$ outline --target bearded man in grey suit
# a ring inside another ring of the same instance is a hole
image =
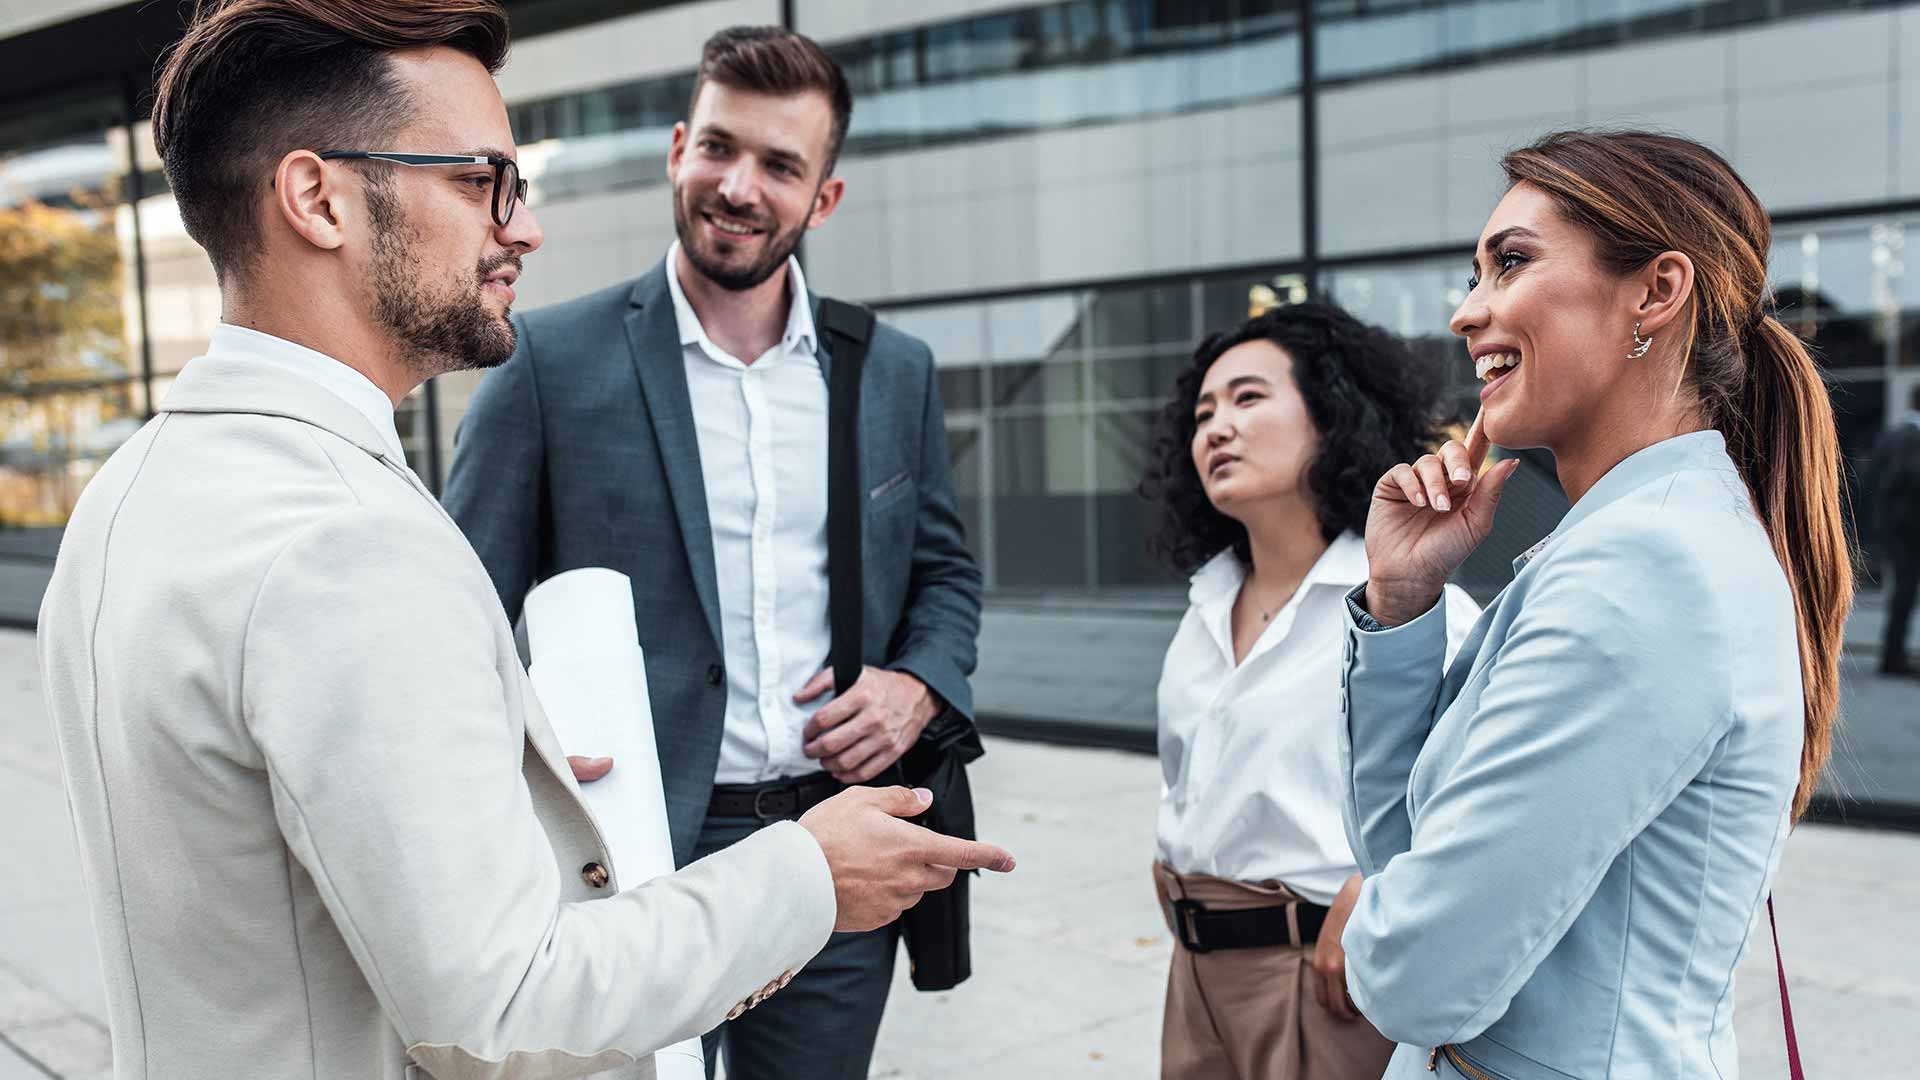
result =
[[[793,255],[803,233],[828,221],[845,189],[833,172],[853,103],[840,67],[810,39],[771,27],[724,30],[705,44],[686,121],[675,126],[668,161],[678,242],[642,277],[524,317],[515,356],[481,385],[462,424],[445,500],[490,571],[511,616],[533,582],[579,566],[609,565],[632,578],[677,858],[685,861],[748,842],[834,792],[887,775],[902,758],[940,760],[948,778],[980,752],[968,690],[980,613],[980,579],[955,512],[945,428],[927,345],[880,324],[860,369],[835,331],[837,308],[821,308]],[[838,935],[774,1001],[709,1036],[709,1069],[722,1044],[731,1080],[851,1080],[866,1077],[900,937],[891,927]],[[830,476],[830,378],[860,370],[854,493],[838,516],[829,513],[831,486],[848,492],[849,471]],[[860,535],[858,578],[829,592],[829,537],[840,528]],[[964,895],[938,898],[956,917],[927,936],[964,947]],[[834,625],[850,599],[861,613],[856,658]],[[845,674],[835,695],[830,650]]]
[[[155,418],[106,463],[75,508],[40,617],[41,659],[101,954],[118,1076],[135,1080],[202,1080],[213,1077],[385,1080],[653,1075],[652,1052],[757,1006],[838,930],[873,929],[971,865],[1011,866],[1006,854],[906,824],[927,800],[906,788],[850,793],[675,874],[641,884],[608,859],[571,769],[534,697],[490,579],[459,531],[404,463],[393,407],[431,374],[503,361],[513,351],[512,286],[542,232],[522,199],[506,111],[491,76],[508,50],[506,17],[493,0],[231,0],[202,6],[159,78],[153,129],[187,230],[208,250],[220,279],[223,317],[206,354],[187,364]]]

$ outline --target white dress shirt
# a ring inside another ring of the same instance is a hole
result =
[[[1369,577],[1364,541],[1349,531],[1334,540],[1236,667],[1232,646],[1231,613],[1246,572],[1230,549],[1215,557],[1192,576],[1188,609],[1168,650],[1158,691],[1158,743],[1164,783],[1157,832],[1159,858],[1181,873],[1198,873],[1252,883],[1279,881],[1309,901],[1327,905],[1357,867],[1342,823],[1343,779],[1338,746],[1345,594]],[[1449,660],[1481,610],[1465,592],[1449,584],[1446,608]]]
[[[827,571],[827,386],[815,352],[816,333],[804,278],[796,260],[787,261],[792,300],[782,339],[749,364],[726,352],[708,338],[677,277],[678,242],[667,255],[667,278],[683,350],[713,543],[728,696],[715,783],[744,784],[821,772],[821,763],[804,755],[802,733],[810,717],[832,694],[798,706],[791,697],[829,663],[831,644]]]
[[[407,466],[406,458],[397,431],[394,406],[389,396],[365,375],[338,359],[278,337],[224,322],[213,329],[206,356],[240,358],[252,364],[279,369],[316,382],[365,416],[391,452],[397,465]]]

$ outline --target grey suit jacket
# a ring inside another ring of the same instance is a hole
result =
[[[705,815],[719,755],[726,699],[716,575],[745,569],[716,567],[683,353],[662,261],[637,280],[526,315],[518,321],[519,344],[511,359],[482,382],[462,423],[444,502],[482,557],[510,617],[517,619],[526,591],[541,579],[578,567],[606,566],[627,574],[633,583],[676,854],[688,859]],[[971,734],[972,699],[967,680],[975,665],[981,582],[955,510],[943,417],[927,345],[879,324],[861,376],[860,489],[868,494],[863,522],[864,654],[868,664],[910,672],[954,707],[964,734]],[[823,373],[830,372],[831,354],[817,354]]]
[[[456,527],[359,412],[312,381],[233,358],[201,358],[187,365],[157,416],[109,460],[82,495],[65,535],[40,618],[40,650],[105,976],[117,1075],[121,1080],[490,1078],[652,1074],[651,1051],[708,1029],[810,958],[829,938],[836,910],[831,877],[817,844],[795,824],[768,830],[689,869],[625,891],[530,687],[490,581]]]

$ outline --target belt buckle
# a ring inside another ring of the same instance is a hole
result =
[[[1185,948],[1196,954],[1210,951],[1200,939],[1196,916],[1207,913],[1205,907],[1197,901],[1187,898],[1171,899],[1171,906],[1174,914],[1175,934]]]
[[[771,813],[763,808],[762,801],[766,796],[782,794],[783,790],[779,788],[767,788],[754,793],[751,809],[754,816],[763,822],[776,820],[785,816]]]

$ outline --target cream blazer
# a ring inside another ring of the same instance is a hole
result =
[[[187,365],[157,416],[109,460],[83,494],[66,532],[38,625],[43,680],[57,733],[100,952],[119,1080],[508,1078],[652,1075],[651,1051],[705,1031],[775,990],[826,943],[837,915],[831,876],[819,847],[799,825],[781,824],[666,878],[624,889],[526,677],[492,583],[461,532],[361,414],[314,382],[233,358],[204,356]]]

